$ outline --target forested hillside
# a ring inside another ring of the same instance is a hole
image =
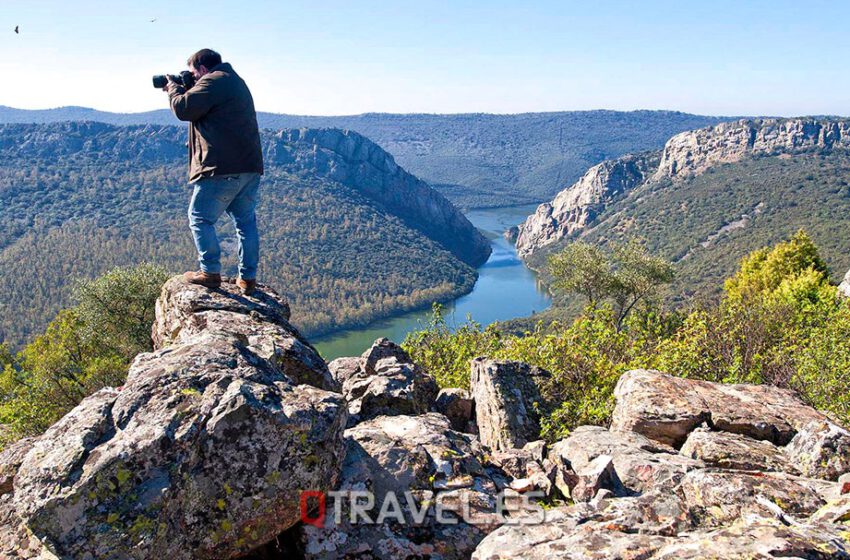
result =
[[[673,137],[660,155],[661,165],[642,182],[626,188],[618,177],[605,177],[605,181],[576,183],[571,189],[595,188],[610,194],[590,199],[594,218],[586,223],[568,222],[570,216],[586,212],[577,203],[570,207],[567,192],[560,196],[567,204],[542,208],[520,228],[541,236],[523,247],[528,263],[547,277],[547,259],[572,241],[581,240],[600,246],[635,238],[642,240],[649,251],[674,263],[677,274],[669,292],[669,302],[680,303],[716,298],[722,285],[721,279],[730,275],[742,257],[759,248],[776,244],[802,228],[813,238],[837,282],[850,265],[850,238],[845,234],[847,217],[850,213],[850,144],[845,134],[850,124],[843,119],[768,119],[726,124]],[[576,190],[572,199],[581,200]],[[546,235],[547,226],[555,228]],[[545,316],[557,315],[557,309]]]
[[[445,199],[392,162],[392,158],[362,136],[335,131],[315,131],[309,134],[264,133],[268,170],[263,180],[259,219],[262,239],[261,278],[291,299],[294,322],[313,335],[446,298],[471,290],[476,276],[472,267],[487,259],[489,244]],[[197,266],[185,215],[190,191],[186,184],[185,128],[168,126],[117,127],[98,123],[68,123],[48,125],[0,125],[0,282],[4,287],[0,300],[0,339],[15,347],[43,328],[68,301],[75,278],[92,278],[117,265],[153,261],[177,273]],[[236,240],[231,226],[220,228],[227,274],[235,272]]]
[[[666,140],[676,133],[706,126],[728,119],[667,111],[643,111],[623,112],[599,110],[504,115],[482,114],[456,114],[448,115],[371,113],[351,116],[322,117],[259,113],[260,126],[267,128],[329,127],[354,130],[368,137],[393,155],[401,166],[432,184],[456,204],[464,208],[516,205],[545,201],[576,179],[590,166],[626,153],[661,148]],[[40,123],[89,120],[117,124],[174,124],[174,116],[167,110],[133,114],[107,113],[79,107],[69,107],[40,111],[30,111],[0,107],[0,123]]]

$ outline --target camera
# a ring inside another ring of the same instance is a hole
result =
[[[153,76],[153,86],[158,89],[162,89],[167,85],[169,78],[175,82],[183,86],[187,90],[192,88],[195,84],[195,79],[193,73],[187,70],[183,70],[179,75],[157,75]]]

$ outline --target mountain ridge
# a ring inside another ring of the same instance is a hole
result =
[[[628,153],[662,148],[665,141],[676,133],[726,121],[731,117],[709,117],[673,111],[624,111],[597,110],[509,114],[468,113],[452,114],[408,114],[374,113],[331,117],[257,113],[262,128],[328,127],[353,130],[369,138],[394,156],[399,165],[435,187],[461,208],[499,207],[539,202],[551,199],[563,184],[575,182],[591,165]],[[94,120],[122,124],[176,124],[175,119],[167,109],[141,113],[110,113],[75,107],[32,111],[0,107],[0,122],[49,122],[69,120]]]

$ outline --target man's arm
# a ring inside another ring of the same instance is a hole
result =
[[[167,88],[171,108],[176,117],[182,121],[196,121],[203,117],[214,105],[212,92],[210,90],[210,80],[202,80],[198,81],[196,85],[187,91],[182,86],[175,82],[169,81]]]

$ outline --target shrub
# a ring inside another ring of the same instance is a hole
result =
[[[0,422],[4,428],[0,434],[0,447],[4,441],[41,433],[86,397],[104,387],[120,385],[125,379],[130,361],[137,353],[151,350],[150,328],[154,318],[154,304],[162,284],[168,276],[164,270],[152,265],[145,264],[135,267],[117,268],[92,281],[79,283],[75,295],[79,305],[60,312],[44,332],[13,357],[5,347],[0,347]]]

